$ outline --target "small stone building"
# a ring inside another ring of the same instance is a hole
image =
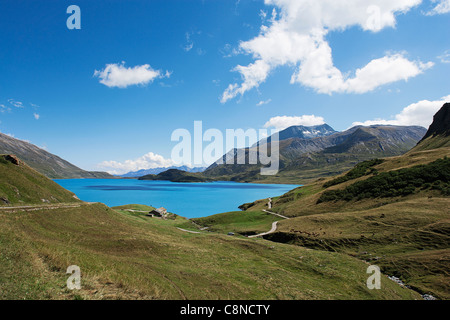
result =
[[[164,218],[167,217],[168,214],[167,209],[166,209],[162,207],[151,211],[148,215],[151,216]]]

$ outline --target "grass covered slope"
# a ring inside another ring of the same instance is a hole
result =
[[[226,234],[230,232],[237,233],[243,235],[254,235],[263,233],[270,230],[273,222],[282,220],[283,218],[261,211],[248,211],[244,212],[241,211],[237,212],[232,212],[224,213],[202,218],[192,219],[195,223],[203,227],[206,227],[210,231]]]
[[[192,234],[178,230],[175,226],[186,223],[181,217],[176,220],[142,219],[133,214],[120,213],[100,204],[89,205],[85,204],[77,208],[67,208],[59,210],[8,213],[0,211],[0,242],[2,249],[0,260],[0,298],[5,299],[236,299],[414,299],[420,297],[412,291],[401,287],[382,276],[382,290],[370,290],[366,288],[367,264],[344,254],[310,250],[294,246],[274,243],[264,240],[254,240],[211,233]],[[66,289],[66,268],[71,265],[80,266],[82,275],[82,290],[70,292]]]
[[[0,181],[2,190],[19,190],[21,196],[17,203],[22,205],[33,204],[29,207],[19,206],[2,207],[0,211],[0,299],[415,299],[421,297],[416,293],[402,287],[382,276],[382,290],[369,290],[366,285],[367,277],[367,264],[346,254],[311,250],[300,247],[243,237],[232,237],[212,232],[194,234],[177,229],[190,224],[188,220],[177,216],[172,221],[146,217],[144,212],[151,207],[132,205],[119,207],[115,210],[104,205],[79,202],[74,206],[58,206],[38,205],[41,196],[52,197],[60,201],[68,201],[72,195],[30,168],[2,162],[2,177],[9,177]],[[80,266],[82,290],[70,291],[65,287],[69,275],[65,272],[70,265]]]
[[[56,183],[52,181],[28,166],[22,161],[12,156],[4,155],[0,155],[0,206],[11,205],[24,205],[50,203],[58,203],[79,202],[73,193],[61,187]]]
[[[292,218],[278,222],[278,232],[265,237],[270,240],[320,250],[343,253],[380,266],[383,272],[395,276],[422,293],[429,293],[441,299],[450,299],[450,200],[448,188],[450,182],[449,163],[450,149],[445,147],[434,149],[423,148],[421,144],[416,148],[402,156],[370,161],[359,165],[347,173],[330,179],[321,179],[304,187],[295,189],[280,197],[273,198],[273,211]],[[267,201],[263,200],[247,206],[247,210],[251,211],[264,209]]]
[[[342,190],[329,190],[324,192],[319,199],[317,203],[341,200],[350,201],[355,199],[360,200],[374,198],[390,198],[418,193],[422,190],[437,190],[444,196],[450,196],[450,159],[446,157],[428,164],[384,172],[375,175],[367,179],[353,183]]]
[[[412,199],[390,204],[377,208],[359,211],[343,211],[305,216],[283,221],[279,225],[278,233],[271,236],[271,240],[294,244],[314,249],[343,252],[382,267],[383,272],[399,277],[406,283],[424,293],[429,293],[442,299],[450,299],[450,278],[449,274],[450,260],[450,235],[449,198],[433,198],[429,199],[424,197]]]

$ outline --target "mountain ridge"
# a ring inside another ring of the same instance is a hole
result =
[[[342,132],[336,132],[328,135],[306,138],[285,135],[289,138],[279,141],[280,155],[280,169],[278,175],[271,177],[263,177],[259,174],[262,164],[244,165],[239,165],[244,159],[247,164],[251,152],[258,152],[258,147],[244,148],[244,153],[239,156],[238,150],[234,149],[221,158],[224,164],[228,154],[234,158],[234,164],[227,165],[216,162],[207,168],[203,174],[208,178],[228,179],[241,182],[271,182],[276,183],[281,182],[298,183],[302,180],[314,179],[325,176],[342,173],[362,161],[369,160],[375,157],[397,156],[405,153],[415,146],[426,133],[426,129],[418,126],[398,126],[376,125],[367,127],[361,126],[356,126]],[[271,145],[270,141],[267,145]]]
[[[96,172],[86,171],[76,166],[56,155],[42,149],[28,142],[14,138],[0,132],[0,154],[14,154],[31,167],[49,178],[54,179],[85,178],[114,178],[113,176],[105,172]]]
[[[147,169],[143,169],[136,171],[131,171],[125,174],[119,175],[118,174],[119,177],[128,178],[137,178],[142,177],[148,175],[157,175],[164,172],[169,170],[174,169],[186,172],[191,173],[203,172],[206,168],[207,167],[196,167],[192,168],[187,166],[173,166],[169,167],[163,167]]]

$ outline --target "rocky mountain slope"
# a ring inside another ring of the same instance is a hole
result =
[[[340,173],[345,171],[362,161],[378,157],[394,156],[404,154],[417,144],[426,132],[425,128],[414,126],[405,127],[397,126],[379,126],[366,127],[358,126],[342,132],[333,132],[329,131],[324,135],[311,138],[305,138],[303,132],[293,128],[289,128],[281,132],[279,145],[280,155],[280,170],[276,176],[262,177],[259,173],[262,164],[250,165],[248,160],[251,153],[258,153],[258,146],[245,149],[243,155],[239,153],[237,149],[231,151],[228,155],[233,157],[235,164],[221,164],[217,162],[213,164],[204,172],[205,176],[212,178],[239,181],[254,181],[281,182],[299,183],[322,176],[327,176]],[[224,155],[221,161],[225,162],[227,155]],[[236,164],[244,162],[248,164]],[[269,151],[271,143],[268,144]],[[295,136],[296,132],[300,136]]]
[[[78,178],[112,178],[114,177],[104,172],[91,172],[83,170],[63,159],[40,148],[28,142],[13,138],[7,135],[0,133],[0,154],[14,154],[28,165],[49,178],[53,179]]]

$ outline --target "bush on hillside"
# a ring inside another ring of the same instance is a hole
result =
[[[342,190],[330,190],[323,193],[317,203],[341,200],[347,201],[367,199],[368,198],[382,198],[404,196],[410,195],[427,188],[439,191],[444,195],[449,195],[450,191],[450,159],[446,157],[438,160],[431,163],[393,171],[379,173],[379,174],[362,181],[357,182],[349,186]]]

